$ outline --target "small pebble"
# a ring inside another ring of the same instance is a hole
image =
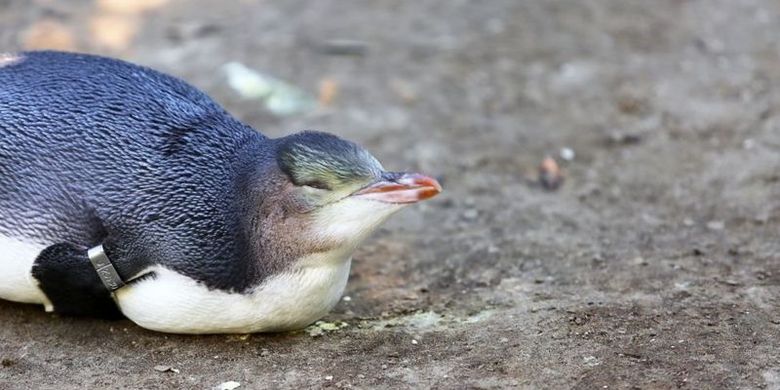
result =
[[[557,190],[563,182],[564,178],[561,170],[554,158],[548,156],[544,158],[539,167],[538,180],[542,187],[547,190]]]
[[[234,381],[227,381],[229,382],[224,382],[217,386],[215,389],[220,390],[233,390],[241,386],[242,385],[238,382]]]
[[[169,372],[177,373],[181,372],[177,369],[173,368],[169,366],[162,365],[158,365],[154,367],[154,371],[155,370],[159,372]]]
[[[409,294],[405,294],[402,298],[405,300],[415,300],[419,299],[419,296],[417,294],[413,293],[407,293]]]
[[[418,341],[414,339],[412,339],[412,343],[413,345],[417,345],[418,343]]]
[[[327,375],[329,376],[325,376],[325,380],[330,381],[332,381],[334,377],[331,375]]]
[[[639,144],[642,140],[641,134],[635,133],[628,133],[621,131],[617,130],[610,133],[608,137],[608,143],[614,145],[634,145]]]
[[[350,302],[352,300],[350,296],[345,296],[341,299],[346,302]]]
[[[573,149],[566,147],[565,147],[560,150],[560,158],[566,161],[572,161],[575,157],[576,155]]]

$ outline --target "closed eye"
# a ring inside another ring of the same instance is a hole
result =
[[[302,184],[302,185],[322,190],[331,190],[330,186],[326,183],[322,181],[316,180],[312,180],[314,181],[307,182]]]

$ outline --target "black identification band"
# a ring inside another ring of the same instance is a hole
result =
[[[101,280],[107,289],[112,292],[115,291],[125,285],[124,281],[120,277],[115,268],[105,253],[103,246],[99,244],[99,246],[89,249],[88,254],[89,259]]]

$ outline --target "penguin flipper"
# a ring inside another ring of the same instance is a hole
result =
[[[102,282],[87,255],[87,250],[68,243],[58,243],[45,248],[34,261],[32,269],[32,275],[39,283],[41,289],[52,303],[55,313],[70,316],[86,316],[118,319],[123,317],[109,291]]]

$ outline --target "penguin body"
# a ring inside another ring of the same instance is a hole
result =
[[[277,139],[268,138],[234,118],[202,92],[177,79],[140,66],[96,56],[55,52],[32,52],[0,56],[0,298],[44,305],[50,310],[66,314],[116,317],[120,312],[140,325],[155,330],[182,333],[211,333],[273,331],[300,328],[321,317],[336,304],[346,284],[352,251],[372,229],[400,207],[440,191],[435,181],[385,172],[376,160],[358,146],[325,133],[307,132]],[[126,285],[113,293],[105,288],[87,256],[87,249],[101,245]]]

